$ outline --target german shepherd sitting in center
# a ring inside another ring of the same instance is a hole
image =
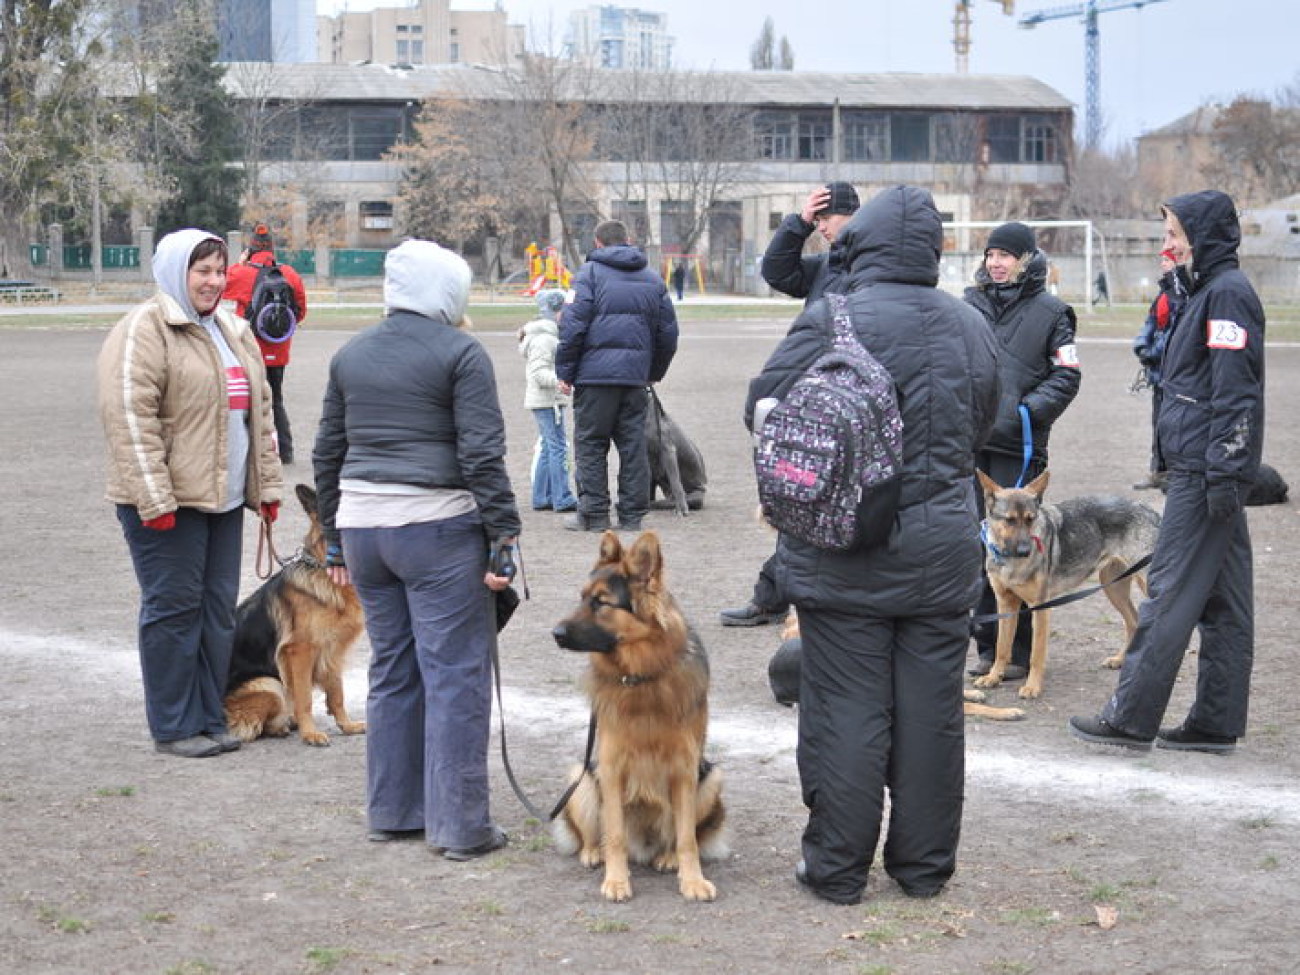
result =
[[[318,746],[329,745],[329,735],[317,727],[312,715],[313,688],[320,687],[325,695],[327,708],[343,734],[364,734],[366,723],[350,719],[344,704],[343,677],[348,657],[364,626],[362,610],[354,588],[334,585],[325,569],[325,544],[319,522],[315,490],[300,483],[295,492],[311,521],[300,552],[237,607],[235,636],[225,706],[229,732],[247,743],[262,735],[283,737],[296,725],[303,743]]]
[[[986,517],[986,571],[1000,614],[1015,614],[1024,604],[1035,606],[1076,589],[1095,576],[1112,605],[1120,612],[1125,624],[1125,642],[1120,651],[1104,660],[1105,667],[1119,669],[1138,622],[1138,614],[1131,597],[1131,585],[1135,580],[1144,594],[1148,591],[1145,569],[1120,580],[1128,568],[1153,551],[1160,525],[1160,515],[1147,505],[1120,497],[1082,496],[1053,505],[1042,501],[1050,478],[1046,470],[1024,488],[1003,488],[982,471],[976,473],[984,493]],[[1050,628],[1050,609],[1032,612],[1032,647],[1028,676],[1018,695],[1025,699],[1038,698],[1042,693]],[[1010,663],[1017,616],[999,618],[995,659],[989,674],[975,679],[975,687],[996,688]]]
[[[576,610],[552,631],[559,647],[589,654],[590,664],[584,680],[596,725],[596,760],[591,768],[573,770],[580,783],[553,824],[557,846],[565,853],[576,852],[585,867],[606,866],[601,892],[609,901],[622,902],[632,897],[628,859],[663,872],[677,870],[680,894],[691,901],[712,901],[716,887],[702,875],[701,858],[714,859],[727,855],[721,772],[704,758],[708,713],[709,667],[703,646],[665,585],[663,559],[657,534],[644,532],[626,551],[613,531],[603,533],[599,555]]]

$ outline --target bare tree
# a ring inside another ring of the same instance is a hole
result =
[[[755,70],[772,70],[776,63],[776,45],[773,21],[771,17],[766,17],[758,36],[751,46],[750,53],[750,60],[751,68]]]
[[[779,45],[779,55],[777,61],[777,66],[780,70],[787,71],[793,71],[795,66],[795,57],[793,48],[787,37],[782,35]]]
[[[766,17],[759,35],[750,47],[750,67],[755,70],[779,70],[790,71],[794,69],[795,59],[794,50],[787,37],[783,35],[777,39],[772,18]]]
[[[1213,132],[1216,160],[1202,169],[1202,176],[1214,185],[1232,186],[1234,199],[1239,206],[1258,205],[1294,192],[1300,181],[1300,83],[1280,92],[1276,102],[1250,97],[1240,97],[1230,104],[1215,121]]]
[[[715,206],[749,175],[748,157],[752,148],[752,111],[740,102],[726,78],[715,73],[623,72],[619,88],[605,104],[599,142],[603,155],[616,161],[622,172],[621,187],[625,201],[661,201],[665,215],[662,243],[686,253],[693,252]]]
[[[443,240],[464,251],[468,242],[488,236],[507,237],[527,227],[536,226],[540,200],[545,199],[546,181],[542,167],[530,164],[528,141],[513,140],[501,103],[484,104],[470,100],[431,98],[424,103],[415,124],[414,139],[391,150],[387,157],[403,165],[398,198],[403,230],[413,235]]]
[[[581,261],[579,233],[574,219],[578,212],[596,213],[595,197],[582,165],[591,158],[595,145],[587,107],[595,96],[595,81],[599,72],[581,63],[540,54],[525,54],[515,68],[500,70],[480,68],[465,76],[462,97],[478,103],[481,111],[495,119],[478,151],[517,161],[538,177],[540,200],[557,218],[560,226],[560,246],[566,260],[575,265]]]

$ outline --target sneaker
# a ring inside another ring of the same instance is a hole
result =
[[[993,659],[980,656],[977,660],[976,664],[968,670],[968,675],[977,677],[986,675],[992,670]]]
[[[1099,717],[1084,717],[1076,716],[1070,718],[1068,722],[1069,731],[1077,738],[1092,743],[1111,745],[1144,752],[1150,751],[1153,741],[1129,734],[1114,727]]]
[[[446,859],[457,862],[466,862],[483,856],[505,847],[508,843],[508,834],[498,826],[492,825],[489,838],[477,846],[466,848],[448,848],[444,850],[442,855]]]
[[[371,829],[368,833],[367,839],[371,842],[380,843],[395,842],[419,839],[424,837],[424,830],[419,828],[409,829],[392,830],[382,829]]]
[[[1183,725],[1158,731],[1156,739],[1156,746],[1163,749],[1185,751],[1197,751],[1215,754],[1227,754],[1235,751],[1237,737],[1214,735],[1192,728],[1185,721]]]
[[[242,744],[242,740],[234,735],[224,731],[220,732],[210,732],[205,734],[206,737],[217,744],[222,752],[230,752],[239,750]]]
[[[193,758],[209,757],[219,754],[222,750],[221,746],[213,740],[203,735],[197,735],[188,738],[171,741],[155,741],[155,748],[158,752],[182,757]]]
[[[608,516],[587,516],[578,511],[563,519],[563,526],[566,530],[577,531],[603,532],[611,527]]]
[[[751,627],[782,621],[787,614],[787,610],[769,610],[758,606],[751,602],[741,608],[724,610],[720,612],[719,616],[721,625],[728,627]]]

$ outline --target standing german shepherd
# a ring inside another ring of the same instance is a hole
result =
[[[1146,573],[1142,570],[1111,585],[1128,567],[1153,551],[1161,516],[1147,505],[1119,497],[1080,496],[1055,505],[1042,502],[1050,476],[1046,470],[1025,488],[1003,488],[981,471],[976,472],[984,492],[986,516],[986,571],[1001,614],[1015,613],[1026,603],[1033,606],[1073,590],[1092,577],[1097,577],[1112,605],[1122,614],[1126,632],[1124,648],[1104,661],[1106,668],[1119,669],[1139,618],[1131,597],[1131,584],[1135,579],[1145,595],[1147,590]],[[1050,626],[1050,609],[1032,613],[1033,634],[1029,674],[1018,696],[1030,700],[1042,694]],[[997,687],[1011,659],[1016,617],[999,619],[995,661],[989,673],[973,681],[978,688]]]
[[[708,713],[709,670],[704,648],[665,586],[658,535],[644,532],[626,551],[613,531],[604,532],[598,558],[577,610],[553,629],[559,647],[591,654],[585,684],[598,730],[595,767],[573,770],[582,780],[555,822],[555,839],[563,853],[576,852],[587,867],[606,864],[602,892],[609,901],[622,902],[632,897],[628,859],[665,871],[677,870],[680,893],[688,900],[713,901],[716,887],[703,876],[699,859],[726,856],[721,772],[704,758]]]
[[[349,653],[363,630],[362,610],[354,588],[334,585],[324,568],[325,546],[318,518],[316,492],[300,483],[295,492],[311,521],[301,551],[237,608],[235,637],[225,706],[229,731],[247,743],[262,735],[285,736],[296,725],[305,744],[328,746],[329,736],[317,728],[312,715],[313,687],[320,687],[325,693],[327,709],[345,735],[365,732],[365,723],[351,720],[345,710],[342,679]]]

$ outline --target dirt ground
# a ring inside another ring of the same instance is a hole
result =
[[[657,511],[647,524],[662,534],[673,587],[701,631],[714,662],[711,753],[725,768],[734,855],[705,869],[720,891],[716,903],[684,903],[673,878],[636,869],[632,901],[610,906],[599,895],[599,875],[560,855],[508,789],[494,734],[492,760],[494,814],[513,836],[508,850],[471,864],[451,864],[418,845],[365,842],[363,739],[334,736],[328,749],[307,748],[296,739],[257,742],[234,754],[193,762],[155,754],[145,727],[134,638],[137,592],[120,532],[102,495],[101,440],[94,408],[94,362],[104,329],[0,328],[0,426],[4,434],[0,624],[0,973],[198,973],[618,972],[1052,973],[1292,972],[1300,945],[1300,727],[1295,684],[1297,510],[1291,504],[1252,511],[1258,610],[1255,680],[1248,740],[1232,758],[1156,751],[1142,758],[1079,744],[1064,731],[1069,714],[1096,712],[1115,682],[1099,664],[1123,636],[1120,620],[1099,597],[1056,611],[1046,692],[1019,724],[969,721],[967,802],[958,873],[942,898],[910,902],[877,870],[862,906],[836,907],[812,898],[792,880],[803,816],[793,758],[797,713],[771,702],[764,667],[778,640],[773,628],[722,629],[717,610],[742,603],[772,540],[752,520],[754,489],[740,413],[745,387],[789,322],[777,317],[689,325],[661,398],[708,458],[707,508],[685,520]],[[503,636],[505,720],[514,768],[538,805],[550,806],[583,746],[587,714],[574,682],[583,660],[556,648],[548,631],[567,610],[595,555],[596,537],[562,531],[555,515],[525,512],[524,557],[532,596]],[[1136,366],[1124,340],[1092,339],[1081,329],[1084,390],[1054,435],[1052,496],[1129,491],[1146,467],[1149,402],[1126,392]],[[1278,344],[1269,353],[1267,459],[1297,483],[1300,348]],[[348,333],[307,329],[297,340],[286,383],[301,459],[307,460],[328,358]],[[522,496],[534,430],[522,403],[522,363],[506,330],[480,332],[496,362],[509,424],[511,473]],[[353,714],[364,711],[367,649],[363,642],[348,677]],[[1169,716],[1182,719],[1195,670],[1189,655]],[[294,509],[280,519],[280,549],[291,549],[305,521]],[[252,528],[245,548],[245,592],[254,587]],[[1015,703],[1015,685],[995,691],[994,703]],[[302,461],[287,478],[310,479]]]

